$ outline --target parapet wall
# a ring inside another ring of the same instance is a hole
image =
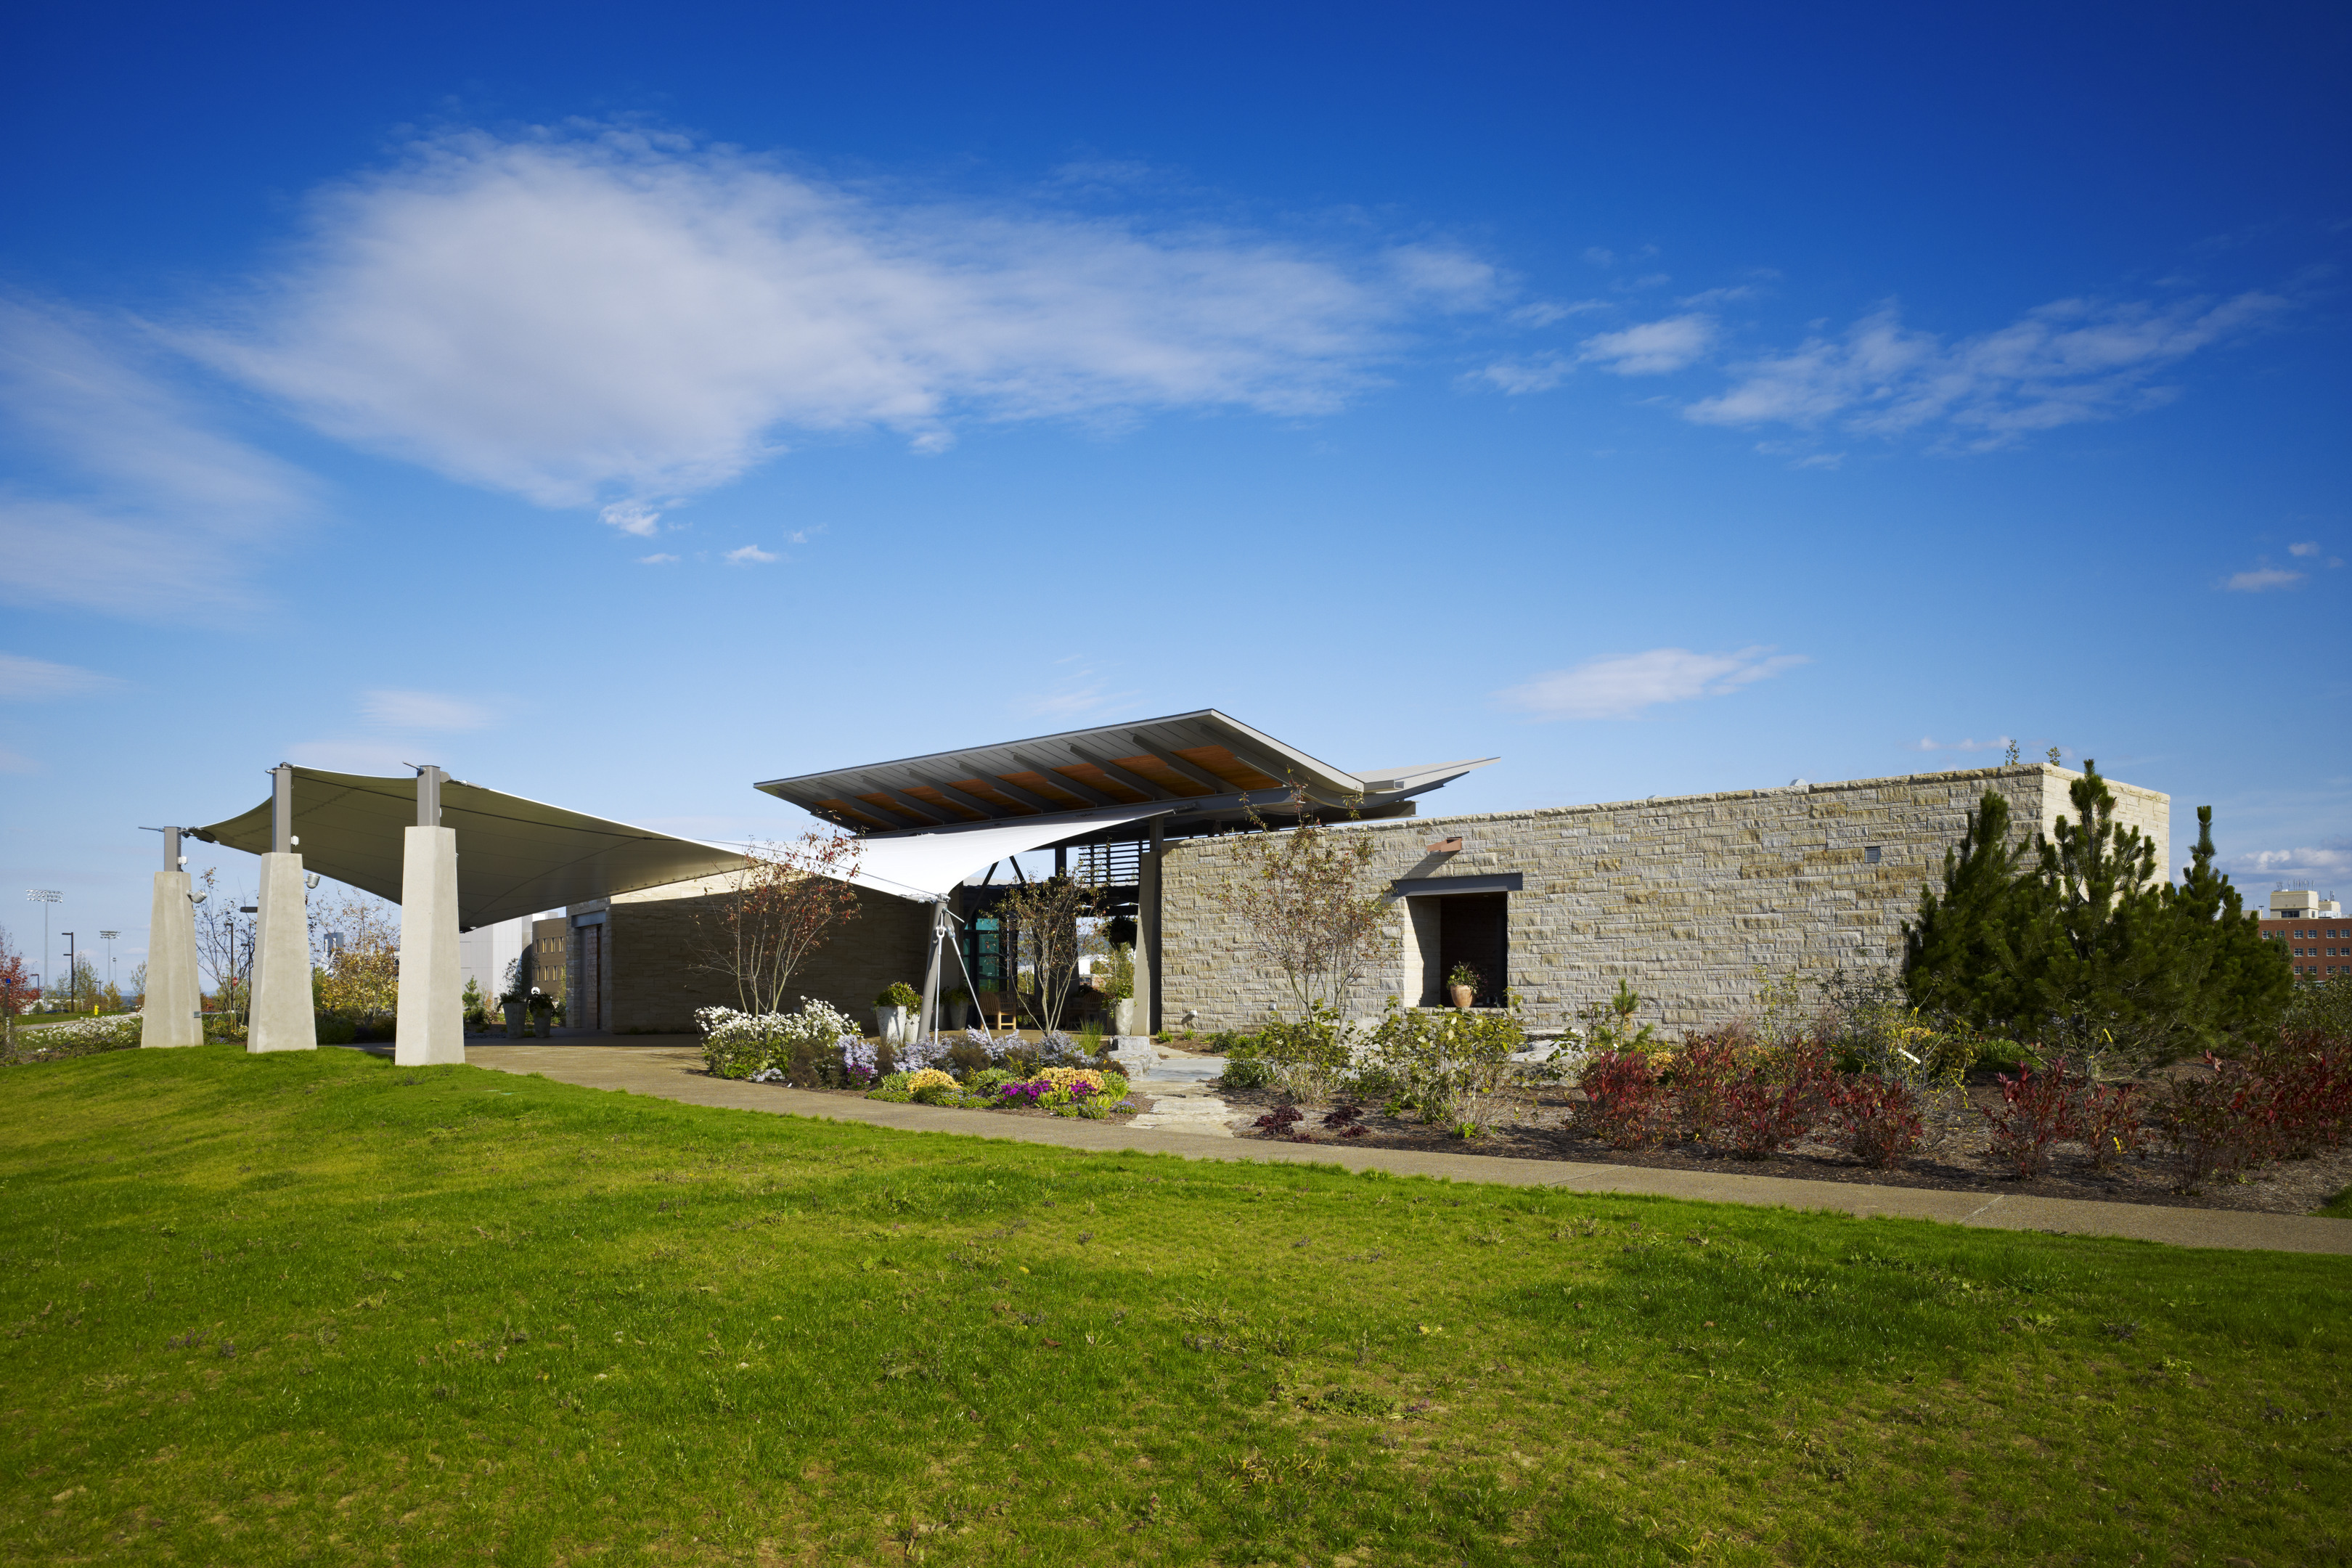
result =
[[[1377,879],[1521,875],[1521,889],[1507,896],[1508,984],[1523,997],[1531,1026],[1558,1029],[1625,981],[1653,1002],[1641,1016],[1676,1035],[1725,1021],[1750,1005],[1763,977],[1898,962],[1902,921],[1916,915],[1922,886],[1938,881],[1945,850],[1960,841],[1967,814],[1990,788],[2009,798],[2016,837],[2025,841],[2072,812],[2066,788],[2082,774],[2049,764],[2026,765],[1444,818],[1411,818],[1351,826],[1343,830],[1372,837]],[[1160,921],[1162,1020],[1172,1025],[1192,1010],[1203,1028],[1243,1026],[1288,1001],[1280,981],[1250,956],[1246,933],[1210,896],[1233,866],[1232,841],[1203,837],[1171,845],[1164,857]],[[1405,899],[1391,900],[1392,919],[1348,1011],[1375,1016],[1391,994],[1415,1001],[1423,960]],[[2120,822],[2153,837],[2169,871],[2169,796],[2108,779]],[[1431,854],[1429,843],[1460,836],[1459,853]]]

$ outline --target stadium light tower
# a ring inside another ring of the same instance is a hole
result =
[[[49,906],[62,900],[62,890],[47,889],[35,889],[26,890],[26,899],[43,904],[44,933],[43,952],[41,959],[43,973],[49,971]]]

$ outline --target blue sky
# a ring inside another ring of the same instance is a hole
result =
[[[1215,705],[1344,767],[1500,754],[1442,796],[1444,810],[1494,809],[1969,766],[2051,748],[2174,796],[2176,864],[2206,802],[2242,886],[2352,884],[2352,751],[2341,662],[2352,526],[2346,480],[2352,23],[2339,6],[1989,6],[1931,20],[1884,7],[1188,7],[1180,16],[1075,7],[89,6],[14,7],[0,313],[0,922],[38,945],[27,886],[63,889],[52,928],[125,930],[120,963],[142,950],[153,823],[216,820],[254,803],[280,759],[377,773],[431,760],[474,782],[704,837],[782,836],[803,826],[751,780],[1024,733]]]

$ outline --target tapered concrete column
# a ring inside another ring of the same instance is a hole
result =
[[[455,829],[436,826],[405,827],[401,908],[400,968],[394,1060],[400,1066],[461,1064],[466,1061],[460,966]]]
[[[303,867],[299,853],[283,852],[262,855],[247,1049],[249,1053],[317,1049],[316,1027]]]
[[[174,869],[155,874],[152,907],[145,993],[142,1003],[141,1041],[142,1047],[194,1046],[203,1044],[202,1003],[195,953],[191,879],[187,873]]]

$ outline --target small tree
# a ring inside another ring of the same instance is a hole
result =
[[[1247,952],[1283,976],[1298,1018],[1305,1019],[1318,1006],[1339,1015],[1364,966],[1368,947],[1387,925],[1391,910],[1371,876],[1375,849],[1370,835],[1336,829],[1317,820],[1304,789],[1294,789],[1290,804],[1298,816],[1296,827],[1273,830],[1251,809],[1254,832],[1222,841],[1234,860],[1226,877],[1206,889],[1213,902],[1243,923]]]
[[[32,985],[32,972],[27,968],[22,956],[14,947],[6,928],[0,925],[0,982],[7,983],[0,985],[0,1015],[12,1016],[25,1010],[39,997],[38,988]]]
[[[1919,920],[1905,922],[1904,984],[1914,1006],[1981,1028],[2011,1016],[2017,1010],[2018,965],[2011,942],[2021,849],[2010,843],[2011,807],[2000,793],[1987,791],[1978,809],[1968,814],[1963,841],[1945,854],[1942,896],[1923,888]]]
[[[858,915],[858,896],[849,879],[856,872],[860,850],[856,838],[813,830],[792,842],[751,844],[742,868],[722,878],[722,890],[705,902],[695,921],[699,967],[726,976],[736,992],[740,1010],[754,1016],[783,1013],[793,976],[838,924]]]
[[[1099,909],[1099,890],[1064,873],[1017,886],[1004,893],[992,907],[996,918],[1010,930],[1014,960],[1024,983],[1015,988],[1022,1005],[1045,1032],[1057,1030],[1080,977],[1080,960],[1108,952],[1108,945],[1093,918]]]
[[[319,1008],[354,1019],[397,1013],[399,930],[396,908],[381,900],[352,891],[313,900],[310,917],[313,939],[314,1003]],[[330,931],[338,938],[334,946],[328,949],[326,940]]]
[[[218,1011],[242,1016],[247,1006],[256,943],[257,916],[245,914],[239,904],[239,894],[220,885],[215,868],[207,868],[200,878],[204,900],[194,912],[197,958],[203,975],[210,983]]]

